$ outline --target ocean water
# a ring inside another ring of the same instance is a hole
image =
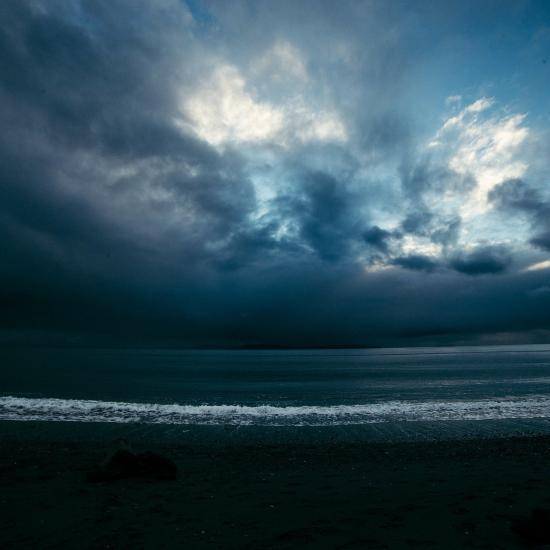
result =
[[[251,427],[290,427],[343,428],[369,426],[378,433],[413,433],[422,431],[451,432],[458,426],[468,426],[468,433],[485,431],[550,433],[550,345],[487,347],[371,349],[367,350],[310,350],[214,351],[118,349],[5,349],[0,351],[0,420],[121,423],[143,425]]]

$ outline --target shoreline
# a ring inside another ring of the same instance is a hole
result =
[[[174,446],[184,445],[221,447],[226,446],[261,445],[344,445],[371,444],[455,442],[550,437],[550,419],[540,418],[535,419],[479,420],[451,420],[431,422],[416,421],[342,425],[298,426],[213,424],[209,425],[118,422],[97,422],[30,420],[0,420],[0,441],[15,440],[101,443],[128,437],[137,443]]]

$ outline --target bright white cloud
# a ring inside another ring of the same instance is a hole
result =
[[[537,271],[541,270],[550,269],[550,260],[547,260],[532,264],[525,268],[524,271]]]
[[[528,238],[529,225],[516,223],[512,231],[508,223],[490,208],[487,195],[494,187],[507,179],[524,177],[529,167],[526,145],[531,133],[526,123],[526,115],[497,109],[494,98],[483,97],[464,107],[444,121],[432,140],[428,143],[426,152],[434,165],[444,167],[442,178],[448,173],[448,184],[444,181],[425,192],[423,199],[432,212],[449,219],[460,217],[461,223],[457,241],[462,248],[483,243],[512,245]]]
[[[494,98],[488,98],[484,97],[479,99],[473,103],[467,106],[464,110],[465,113],[478,113],[483,111],[491,107],[494,103]]]
[[[208,81],[204,83],[197,92],[189,97],[185,103],[184,109],[190,118],[194,129],[199,136],[213,145],[218,145],[230,141],[236,141],[243,142],[269,140],[282,130],[284,114],[269,104],[258,101],[246,90],[245,80],[236,68],[228,65],[222,65],[215,70]]]
[[[468,115],[479,113],[491,107],[493,103],[493,98],[482,98],[467,106],[456,115],[449,118],[445,121],[442,127],[437,134],[435,140],[431,143],[434,145],[441,145],[441,140],[445,138],[445,133],[458,127],[461,127]],[[449,97],[447,101],[448,103]]]
[[[408,234],[403,237],[401,244],[402,246],[402,252],[405,254],[417,254],[436,257],[440,255],[442,251],[442,246],[434,243],[429,239],[430,238]]]
[[[198,136],[213,145],[218,146],[228,143],[244,143],[255,144],[270,143],[282,146],[287,146],[294,142],[331,141],[341,142],[347,139],[346,127],[337,112],[329,109],[314,109],[302,94],[294,94],[291,98],[277,104],[260,100],[254,90],[249,88],[244,77],[236,67],[229,65],[220,65],[213,72],[184,102],[182,109]]]
[[[491,116],[486,113],[494,104],[493,98],[481,98],[466,107],[456,115],[447,119],[429,145],[430,148],[438,148],[443,155],[447,155],[449,168],[459,175],[473,175],[477,184],[466,197],[461,197],[460,214],[467,220],[488,211],[487,195],[492,188],[506,179],[522,177],[527,170],[528,165],[522,156],[522,147],[529,135],[529,130],[525,123],[525,114],[502,115],[498,113]]]

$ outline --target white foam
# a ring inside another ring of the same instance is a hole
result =
[[[309,425],[313,426],[366,424],[395,422],[462,420],[526,419],[550,417],[550,396],[509,397],[493,400],[443,401],[393,401],[365,404],[324,406],[285,406],[263,405],[255,406],[233,405],[194,405],[135,403],[47,398],[29,398],[9,396],[0,397],[0,420],[15,420],[28,421],[32,420],[164,424],[225,425]]]

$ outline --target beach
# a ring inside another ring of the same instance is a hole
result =
[[[81,423],[1,422],[0,427],[0,545],[4,548],[252,548],[522,548],[527,543],[513,528],[535,508],[550,506],[549,478],[550,438],[543,436],[427,441],[336,441],[270,442],[266,438],[249,443],[221,438],[180,438],[153,437],[154,430],[144,435],[134,426],[95,426],[84,438]],[[150,450],[172,459],[178,465],[178,478],[173,481],[130,479],[96,483],[87,482],[86,475],[113,450],[114,441],[124,437],[135,451]]]

